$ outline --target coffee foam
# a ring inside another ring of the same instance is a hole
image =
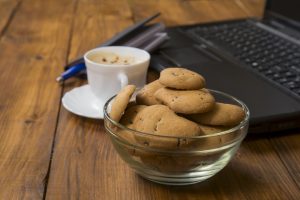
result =
[[[115,53],[109,52],[99,52],[92,54],[87,57],[92,61],[100,64],[115,65],[127,65],[134,64],[135,62],[135,58],[131,56],[122,56]]]

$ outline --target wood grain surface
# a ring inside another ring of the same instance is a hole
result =
[[[153,0],[142,0],[144,1],[136,0],[129,0],[133,13],[135,21],[136,20],[142,19],[155,13],[158,11],[162,13],[160,20],[162,20],[169,26],[179,25],[184,24],[192,24],[196,23],[216,21],[250,17],[255,17],[259,18],[263,15],[263,11],[265,3],[265,1],[261,0],[228,0],[224,1],[220,0]]]
[[[10,24],[11,20],[14,16],[14,15],[17,11],[19,7],[20,3],[20,1],[18,0],[13,0],[9,1],[5,0],[1,0],[3,1],[0,1],[0,37],[1,37],[9,24]]]
[[[54,83],[55,78],[62,70],[58,67],[66,63],[67,48],[73,9],[73,2],[68,0],[54,1],[23,0],[11,19],[7,18],[10,22],[6,28],[1,38],[0,45],[1,52],[0,57],[0,103],[1,101],[0,126],[0,199],[41,199],[44,195],[45,182],[46,182],[53,142],[61,96],[61,90],[60,86]]]
[[[236,156],[220,173],[206,181],[195,185],[179,187],[159,185],[146,180],[135,174],[116,153],[105,131],[102,120],[93,120],[80,117],[66,111],[60,104],[61,95],[74,88],[86,84],[86,79],[72,78],[60,86],[54,80],[62,70],[64,65],[135,22],[160,10],[162,16],[156,21],[163,21],[169,26],[247,17],[262,17],[265,2],[261,0],[160,0],[53,0],[49,1],[29,0],[0,0],[0,149],[0,199],[99,199],[107,200],[122,199],[126,200],[161,199],[171,200],[220,199],[300,199],[300,134],[299,130],[286,133],[248,137],[243,143]]]
[[[299,154],[300,148],[299,143],[300,139],[300,135],[288,132],[286,133],[275,136],[277,137],[271,137],[270,140],[274,147],[274,148],[289,172],[289,173],[294,180],[298,187],[299,189],[300,187],[300,175],[299,171],[300,157],[300,152]]]

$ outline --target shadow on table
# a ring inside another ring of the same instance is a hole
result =
[[[282,131],[280,132],[266,133],[254,135],[249,134],[245,139],[242,144],[241,147],[244,151],[250,151],[252,155],[253,154],[260,155],[270,155],[277,150],[280,149],[284,152],[288,150],[290,147],[294,152],[295,150],[300,148],[300,146],[298,145],[291,145],[300,139],[299,138],[300,129],[293,129],[295,130]]]
[[[175,196],[180,199],[186,197],[191,197],[197,199],[200,197],[209,197],[221,195],[230,196],[238,196],[242,197],[246,193],[250,193],[253,191],[259,191],[259,188],[262,187],[259,182],[259,179],[253,177],[252,175],[246,167],[244,168],[242,163],[238,163],[240,167],[235,167],[230,164],[221,171],[214,176],[202,182],[196,184],[184,186],[170,186],[162,185],[146,180],[139,176],[139,181],[147,187],[153,187],[161,192],[169,193],[168,196]]]
[[[290,135],[300,134],[300,129],[298,128],[289,130],[274,132],[258,133],[248,133],[248,134],[245,139],[246,140],[255,140],[268,139],[273,138],[282,137]]]

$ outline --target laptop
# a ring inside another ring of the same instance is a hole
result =
[[[160,71],[168,67],[173,66],[184,67],[202,74],[207,80],[207,87],[213,89],[223,91],[232,95],[242,100],[249,107],[251,115],[249,132],[254,133],[270,132],[286,130],[300,127],[300,12],[297,11],[300,6],[300,1],[288,0],[274,0],[267,1],[265,15],[262,19],[244,19],[205,24],[199,24],[186,26],[172,27],[166,30],[171,39],[163,45],[157,53],[153,54],[150,67]]]

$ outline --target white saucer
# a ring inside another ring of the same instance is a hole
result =
[[[69,111],[77,115],[90,118],[99,119],[103,119],[103,107],[105,103],[100,100],[93,94],[89,85],[83,85],[85,86],[78,87],[73,89],[65,94],[62,99],[62,103],[65,108]]]

